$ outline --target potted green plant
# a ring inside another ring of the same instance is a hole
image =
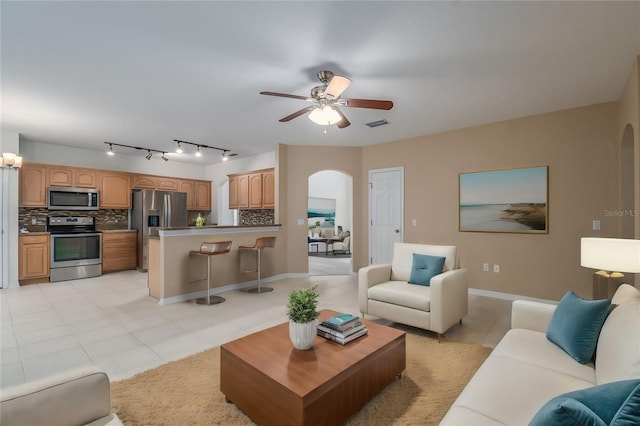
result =
[[[317,320],[319,314],[317,310],[319,293],[316,285],[310,288],[297,290],[292,290],[289,294],[287,307],[288,311],[290,338],[294,347],[300,350],[306,350],[311,349],[316,336]]]

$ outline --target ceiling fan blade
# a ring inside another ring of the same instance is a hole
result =
[[[291,114],[279,120],[281,122],[287,122],[304,114],[311,111],[317,107],[314,105],[302,109]]]
[[[340,76],[335,75],[331,80],[325,90],[325,94],[326,98],[331,99],[336,99],[348,88],[351,83],[350,79],[346,77]]]
[[[314,101],[314,99],[308,97],[296,95],[282,93],[266,91],[260,92],[261,95],[275,96],[279,97],[283,97],[297,99],[309,101]]]
[[[336,123],[337,127],[341,129],[347,127],[351,124],[350,122],[342,112],[340,109],[334,106],[335,111],[340,115],[342,119],[338,122]]]
[[[386,100],[380,100],[358,99],[343,99],[340,101],[345,101],[343,104],[348,107],[366,108],[373,109],[389,110],[393,108],[393,102]]]

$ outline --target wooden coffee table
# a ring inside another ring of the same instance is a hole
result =
[[[289,338],[288,323],[281,324],[222,345],[220,356],[220,369],[221,390],[228,401],[232,402],[257,424],[286,425],[338,425],[345,421],[404,371],[406,362],[405,333],[401,331],[362,319],[369,331],[368,335],[351,342],[344,346],[317,336],[313,348],[307,352],[294,349]],[[326,310],[320,312],[320,320],[333,316],[338,312]]]

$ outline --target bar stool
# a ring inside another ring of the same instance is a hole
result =
[[[263,293],[273,291],[273,288],[265,287],[261,287],[261,253],[264,248],[273,248],[275,244],[276,237],[261,237],[257,238],[255,244],[252,246],[239,246],[238,250],[250,251],[254,251],[256,254],[257,264],[257,268],[253,270],[246,270],[241,272],[257,272],[257,287],[247,290],[252,293]]]
[[[198,298],[196,301],[197,304],[206,305],[212,305],[221,303],[225,301],[224,297],[210,294],[211,284],[211,257],[215,255],[225,254],[229,252],[231,248],[232,241],[222,241],[218,242],[203,242],[199,251],[190,251],[190,264],[192,259],[199,257],[206,256],[207,262],[207,293],[206,297]]]

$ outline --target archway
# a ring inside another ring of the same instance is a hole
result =
[[[308,218],[309,234],[308,247],[309,275],[344,275],[352,273],[353,243],[353,178],[349,175],[339,171],[331,170],[322,170],[308,177]]]
[[[634,238],[635,234],[635,217],[638,213],[635,209],[635,195],[637,192],[636,183],[634,177],[634,160],[635,156],[634,143],[634,128],[629,124],[626,125],[622,138],[620,152],[620,238]]]

